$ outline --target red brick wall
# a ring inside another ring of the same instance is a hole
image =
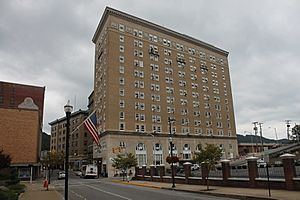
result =
[[[26,85],[11,83],[5,82],[1,82],[0,80],[0,96],[2,96],[3,100],[3,101],[2,105],[0,102],[0,108],[18,108],[18,105],[22,103],[26,97],[31,97],[36,105],[39,107],[40,117],[41,123],[43,119],[44,96],[45,88],[46,87],[41,87]]]
[[[37,110],[8,109],[0,108],[0,148],[4,150],[4,152],[9,154],[12,158],[12,164],[31,163],[37,163],[38,159],[40,138],[39,136],[40,132],[39,127],[39,114]]]

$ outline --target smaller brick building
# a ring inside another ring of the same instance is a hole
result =
[[[39,157],[41,145],[42,124],[43,118],[44,97],[45,87],[40,87],[4,82],[0,82],[0,148],[4,150],[5,153],[10,155],[12,159],[11,165],[14,167],[18,167],[19,171],[19,178],[29,178],[31,169],[33,170],[33,177],[37,177],[39,166]]]

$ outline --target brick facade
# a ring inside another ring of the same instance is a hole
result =
[[[4,150],[4,152],[10,155],[12,159],[12,164],[22,164],[26,163],[31,164],[38,162],[39,148],[40,142],[39,131],[39,115],[38,111],[34,110],[5,109],[0,108],[0,133],[1,137],[0,144],[0,148]]]

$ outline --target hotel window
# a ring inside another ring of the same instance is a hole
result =
[[[171,45],[171,41],[167,40],[168,39],[163,39],[163,45],[170,47]]]
[[[206,129],[206,133],[208,136],[212,136],[213,134],[213,130],[211,129]]]
[[[179,92],[180,96],[187,96],[187,90],[184,90],[180,89]]]
[[[197,75],[195,74],[191,74],[191,80],[197,80]]]
[[[209,127],[213,124],[212,123],[211,121],[206,121],[206,126]]]
[[[192,92],[192,97],[194,98],[198,98],[199,97],[199,93],[197,92]]]
[[[194,116],[196,116],[196,117],[200,116],[200,112],[201,111],[198,110],[194,111]]]
[[[125,94],[125,90],[123,89],[119,89],[119,94],[120,96],[124,96]]]
[[[205,114],[206,118],[210,118],[211,117],[211,113],[207,111],[206,113],[205,111]]]
[[[145,132],[145,125],[143,124],[136,124],[136,131],[139,132]]]
[[[184,78],[185,76],[185,72],[181,71],[178,71],[178,75],[180,78]]]
[[[135,103],[135,109],[138,110],[144,110],[145,108],[145,104],[144,103],[136,102]]]
[[[202,129],[200,128],[194,128],[194,130],[195,134],[200,135],[202,134]]]
[[[135,98],[138,99],[144,99],[144,92],[140,92],[136,91],[135,94]]]
[[[195,108],[199,108],[200,106],[200,102],[198,101],[193,101],[193,107]]]
[[[124,100],[120,100],[119,102],[119,106],[120,108],[124,108],[125,106],[125,101]]]
[[[119,56],[119,61],[122,63],[124,63],[124,56]]]
[[[160,90],[160,86],[156,84],[151,84],[151,87],[150,87],[152,91],[159,91]]]
[[[141,67],[142,69],[143,65],[143,61],[135,60],[134,61],[134,66],[137,67]]]
[[[124,46],[120,45],[119,48],[120,52],[124,52]]]
[[[212,76],[213,77],[217,78],[217,73],[215,72],[211,72]]]
[[[208,83],[208,78],[206,77],[202,77],[202,82],[204,83]]]
[[[206,57],[206,53],[202,52],[200,52],[200,58],[205,59]]]
[[[174,114],[175,110],[175,108],[171,107],[167,107],[167,113],[172,114]]]
[[[179,81],[179,86],[184,87],[186,86],[186,81],[180,80]]]
[[[143,36],[143,32],[142,31],[138,31],[138,35],[141,39]]]
[[[224,136],[224,134],[223,130],[218,130],[217,133],[218,131],[218,135],[223,136]]]
[[[213,93],[218,94],[219,94],[219,89],[215,88],[213,88]]]
[[[188,102],[187,99],[180,99],[180,104],[184,106],[186,106]]]
[[[215,104],[215,109],[219,111],[221,111],[221,105],[219,104]]]
[[[173,69],[171,68],[166,67],[165,69],[165,73],[171,75],[173,74]]]
[[[169,94],[174,94],[174,88],[170,87],[166,87],[166,92]]]
[[[151,100],[154,101],[160,101],[160,95],[156,94],[151,94]]]
[[[124,120],[125,118],[125,114],[122,110],[122,112],[119,112],[119,119]]]
[[[151,106],[152,112],[160,112],[161,110],[161,106],[159,105],[152,104]]]
[[[194,66],[190,66],[190,71],[192,72],[196,72],[196,67]]]
[[[124,77],[119,77],[119,81],[120,85],[124,85],[125,81]]]
[[[119,30],[123,32],[124,32],[125,28],[123,24],[119,24]]]
[[[173,78],[169,77],[165,77],[166,83],[169,84],[173,84],[174,83]]]
[[[138,166],[141,167],[142,167],[142,166],[147,164],[147,155],[145,145],[143,143],[139,143],[136,147],[136,155],[135,155],[137,160]]]
[[[184,134],[188,135],[190,132],[190,128],[186,127],[182,127],[181,130],[182,134]]]
[[[217,126],[217,128],[222,128],[222,122],[216,122]]]
[[[184,116],[188,114],[188,109],[186,108],[182,108],[181,111],[181,115],[185,115]]]
[[[124,74],[124,66],[119,66],[119,72],[122,74]]]
[[[172,64],[172,60],[167,58],[165,58],[164,61],[165,64],[170,65]]]
[[[222,119],[221,113],[216,113],[216,119]]]
[[[122,35],[119,36],[119,41],[122,42],[124,42],[124,36]]]
[[[135,83],[134,81],[135,88],[144,88],[144,81],[141,81],[135,80]]]
[[[158,72],[159,70],[159,65],[155,64],[150,64],[150,68],[153,72],[154,71]]]
[[[171,97],[167,96],[167,103],[172,104],[174,103],[175,98],[173,97]]]
[[[152,125],[152,131],[157,133],[161,133],[161,129],[162,131],[161,125]]]
[[[210,99],[210,95],[204,94],[204,100],[209,101]]]
[[[189,125],[189,119],[187,118],[182,118],[181,121],[181,125]]]
[[[145,114],[136,113],[135,116],[135,120],[138,121],[145,121]]]
[[[171,50],[165,49],[164,50],[164,55],[169,56],[171,56]]]
[[[220,102],[220,97],[216,96],[214,96],[215,103],[216,102]]]
[[[125,122],[119,122],[119,129],[120,131],[124,131],[125,129]]]
[[[151,73],[150,76],[151,80],[158,81],[159,81],[159,75],[157,74]]]
[[[194,125],[196,126],[200,126],[201,124],[201,120],[194,120]]]

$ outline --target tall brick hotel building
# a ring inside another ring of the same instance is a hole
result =
[[[11,156],[12,160],[12,167],[18,167],[20,178],[28,178],[32,167],[34,176],[36,176],[38,172],[38,166],[41,141],[43,116],[45,87],[40,87],[4,82],[0,82],[0,149]]]
[[[98,128],[101,133],[101,148],[94,148],[94,158],[102,163],[102,170],[112,176],[115,172],[113,168],[111,159],[119,153],[131,152],[137,157],[138,165],[155,165],[166,164],[165,159],[170,153],[169,138],[170,132],[174,133],[173,141],[174,145],[173,152],[180,158],[180,162],[190,161],[196,151],[207,143],[212,143],[219,146],[223,151],[223,158],[232,158],[237,156],[237,144],[235,122],[228,60],[228,52],[212,45],[178,32],[114,9],[106,7],[92,40],[95,45],[94,97],[93,106],[96,111],[98,119]],[[168,124],[168,118],[177,120]]]

